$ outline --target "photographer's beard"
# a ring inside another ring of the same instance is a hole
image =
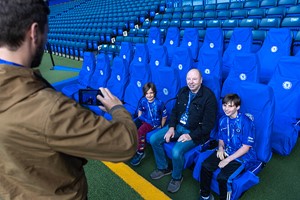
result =
[[[33,59],[31,64],[31,68],[33,68],[38,67],[41,63],[43,57],[44,51],[44,47],[45,43],[44,42],[40,42],[39,46],[37,48]]]

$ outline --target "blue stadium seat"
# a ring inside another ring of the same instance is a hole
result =
[[[279,0],[278,2],[278,6],[289,7],[296,5],[298,3],[297,0]]]
[[[168,58],[168,65],[171,65],[173,57],[175,50],[179,45],[180,39],[180,33],[178,28],[176,27],[169,27],[167,31],[167,33],[165,41],[163,45],[167,48]]]
[[[144,63],[148,63],[150,59],[149,58],[149,50],[147,44],[143,43],[138,43],[134,45],[136,46],[135,47],[134,56],[131,63],[137,62]]]
[[[134,50],[132,44],[133,43],[127,42],[122,42],[121,44],[119,56],[120,57],[126,60],[128,64],[130,64],[133,58],[134,54]]]
[[[127,85],[129,81],[129,66],[127,62],[127,61],[120,57],[115,57],[113,61],[113,63],[111,67],[111,74],[109,79],[107,83],[107,88],[117,97],[122,101],[124,100],[124,93]]]
[[[243,9],[243,6],[244,2],[231,2],[229,6],[229,9],[232,10],[239,10]]]
[[[96,64],[95,69],[92,75],[88,86],[91,88],[96,89],[100,88],[101,87],[106,87],[106,85],[111,73],[110,62],[109,58],[106,54],[102,53],[96,56]]]
[[[265,18],[261,19],[259,26],[259,29],[264,30],[268,30],[272,28],[279,28],[281,23],[281,18]]]
[[[230,200],[235,200],[239,199],[242,194],[250,188],[255,185],[259,183],[259,179],[258,174],[262,169],[265,165],[272,158],[271,144],[270,139],[271,141],[272,128],[274,117],[274,97],[273,90],[269,86],[261,84],[247,82],[249,83],[243,83],[239,88],[237,92],[243,102],[240,110],[244,113],[248,113],[252,115],[254,119],[254,123],[256,131],[255,138],[255,145],[254,147],[257,153],[257,163],[250,167],[245,168],[240,174],[236,174],[230,177],[228,181],[228,191],[230,195]],[[193,173],[193,177],[197,180],[201,182],[200,177],[200,171],[203,161],[216,150],[210,150],[203,152],[199,152],[195,159],[196,162]],[[211,189],[219,195],[219,190],[218,185],[217,176],[220,170],[216,170],[213,174]],[[256,99],[256,101],[251,101],[251,99]]]
[[[300,14],[300,5],[296,5],[296,6],[289,7],[286,13],[287,18],[288,17],[291,17],[298,16],[299,18]]]
[[[149,51],[150,59],[153,52],[153,47],[158,46],[162,44],[162,39],[160,31],[160,29],[156,27],[151,27],[149,31],[148,39],[147,44]]]
[[[266,10],[267,9],[261,8],[254,8],[248,11],[248,18],[256,18],[260,19],[265,18]]]
[[[217,13],[217,18],[221,20],[224,20],[232,18],[231,17],[231,11],[229,10],[222,10]]]
[[[186,75],[188,71],[192,68],[193,64],[193,59],[190,48],[184,47],[180,47],[182,46],[178,47],[177,48],[174,53],[171,67],[175,69],[176,69],[179,74],[180,79],[181,87],[186,86]]]
[[[175,27],[180,28],[181,24],[181,21],[179,20],[171,20],[169,27]]]
[[[206,4],[204,7],[204,12],[213,11],[217,10],[216,9],[216,4]]]
[[[242,10],[233,10],[231,14],[231,18],[234,19],[240,19],[240,20],[248,17],[248,10],[240,9]]]
[[[273,88],[275,99],[275,111],[273,131],[271,142],[273,150],[281,155],[289,155],[295,146],[298,139],[298,134],[300,130],[300,112],[299,108],[300,96],[300,89],[299,91],[300,83],[300,61],[299,57],[284,56],[277,62],[277,66],[275,71],[268,85]]]
[[[223,85],[221,93],[221,97],[223,98],[227,94],[231,93],[235,93],[240,84],[244,82],[251,82],[258,83],[259,81],[259,64],[256,55],[257,54],[251,53],[236,55],[234,59],[234,62],[227,77],[224,82]]]
[[[86,52],[85,51],[84,56],[82,67],[79,73],[78,79],[76,84],[71,84],[66,86],[62,88],[62,93],[71,98],[73,98],[73,95],[80,89],[84,89],[88,87],[89,86],[91,77],[95,69],[96,63],[95,55],[91,52]]]
[[[242,19],[239,23],[239,27],[248,27],[253,29],[257,29],[259,24],[259,19],[253,18],[255,19],[251,19],[247,18],[248,19]]]
[[[292,39],[290,29],[286,28],[274,28],[269,30],[263,44],[261,48],[257,53],[258,58],[260,65],[260,82],[264,83],[268,83],[274,72],[278,62],[281,57],[290,55]]]
[[[204,17],[206,20],[209,19],[213,19],[217,18],[217,12],[215,11],[207,11],[206,13],[205,11]]]
[[[270,8],[266,10],[266,17],[269,18],[284,18],[286,14],[287,9],[284,7],[272,7],[274,8]]]
[[[131,68],[130,79],[129,83],[125,90],[124,99],[124,106],[127,110],[131,114],[133,118],[136,117],[137,111],[137,106],[140,99],[143,95],[142,87],[146,84],[146,83],[151,81],[151,72],[150,68],[148,64],[135,62]]]
[[[202,45],[199,51],[199,53],[198,58],[201,52],[210,52],[215,51],[221,55],[222,57],[224,48],[223,46],[224,44],[223,38],[224,40],[223,32],[221,28],[207,28],[205,33],[205,37]]]
[[[207,28],[220,27],[221,27],[222,23],[222,21],[218,19],[210,19],[212,20],[207,20],[206,23]]]
[[[218,11],[228,10],[229,8],[229,3],[218,3],[216,9]]]
[[[154,47],[153,51],[154,50],[149,63],[151,71],[152,77],[152,81],[155,82],[157,78],[158,72],[157,70],[161,67],[165,67],[167,66],[168,56],[167,48],[165,46],[161,45],[161,46]]]
[[[244,9],[250,10],[251,9],[255,8],[259,8],[260,4],[260,1],[258,0],[254,0],[252,1],[245,1],[244,5]]]
[[[184,34],[181,42],[180,47],[186,47],[190,49],[192,54],[192,57],[195,61],[197,58],[197,57],[199,50],[199,39],[198,30],[195,28],[187,28],[184,30]]]
[[[252,41],[253,41],[251,28],[235,28],[232,33],[228,46],[225,50],[223,56],[222,79],[225,80],[230,70],[233,65],[234,59],[235,56],[247,53],[251,53]]]
[[[294,37],[292,48],[292,55],[296,56],[295,55],[299,56],[300,54],[300,31],[297,31],[297,32]]]
[[[267,8],[276,7],[277,5],[277,0],[262,0],[260,4],[260,7],[263,8]]]
[[[238,19],[228,19],[224,20],[222,24],[222,28],[224,31],[224,33],[228,31],[228,30],[232,30],[237,27],[238,27],[238,23],[239,23]]]
[[[200,50],[198,57],[197,67],[201,72],[203,80],[203,84],[209,88],[213,91],[215,95],[217,100],[219,100],[221,91],[222,73],[221,75],[222,57],[221,55],[217,50],[213,51],[202,51]]]

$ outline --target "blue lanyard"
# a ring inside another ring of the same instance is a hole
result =
[[[191,93],[189,93],[189,98],[186,109],[186,113],[190,112],[189,111],[190,104],[193,98]]]
[[[4,64],[11,65],[18,67],[22,67],[24,66],[13,62],[12,62],[1,59],[0,60],[0,64]]]

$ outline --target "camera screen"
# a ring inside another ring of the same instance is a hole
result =
[[[101,91],[99,90],[92,90],[82,89],[80,90],[79,91],[79,103],[83,105],[97,105],[95,106],[104,105],[97,99],[97,95],[102,95]]]

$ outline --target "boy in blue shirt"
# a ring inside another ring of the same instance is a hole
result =
[[[144,150],[146,143],[146,134],[151,131],[159,127],[163,127],[166,121],[167,117],[167,111],[165,106],[163,102],[156,98],[157,91],[154,83],[146,83],[143,87],[143,91],[144,97],[140,101],[138,107],[138,118],[134,121],[138,129],[138,149],[135,155],[130,162],[134,166],[139,165],[141,161],[145,156]]]
[[[254,146],[254,139],[255,131],[253,122],[250,116],[239,113],[241,102],[240,97],[236,94],[227,94],[222,101],[222,108],[225,114],[219,121],[219,146],[217,150],[202,163],[201,174],[201,199],[206,200],[211,200],[215,198],[210,193],[210,189],[213,172],[219,168],[222,169],[218,175],[217,180],[219,184],[220,200],[224,200],[232,194],[227,192],[227,181],[232,174],[241,172],[252,161],[256,161],[256,153],[252,147]]]

